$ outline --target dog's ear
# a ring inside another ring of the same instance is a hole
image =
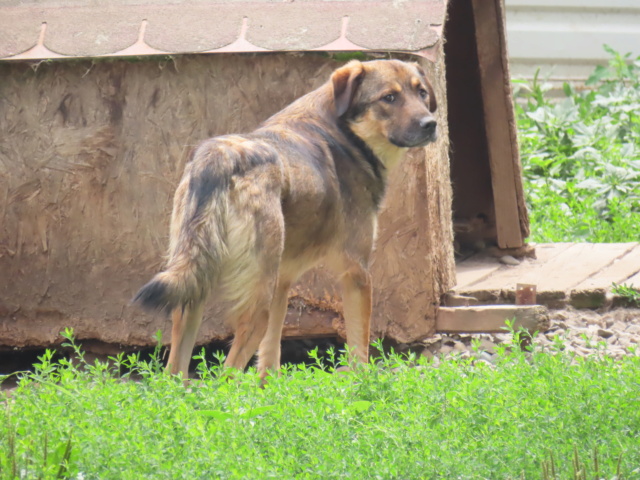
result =
[[[429,99],[429,111],[433,113],[437,110],[437,103],[434,91],[432,86],[428,79],[425,71],[419,64],[415,63],[416,68],[424,81],[428,91]]]
[[[347,111],[351,104],[356,91],[364,76],[364,68],[361,62],[357,60],[352,60],[349,63],[338,69],[332,74],[331,79],[333,87],[334,100],[337,116],[340,117]]]

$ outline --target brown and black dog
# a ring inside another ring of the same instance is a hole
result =
[[[335,71],[327,83],[286,107],[250,134],[220,136],[202,142],[193,154],[175,194],[170,231],[170,243],[167,267],[139,291],[133,301],[147,308],[171,311],[173,323],[168,369],[173,373],[181,372],[185,378],[202,317],[205,301],[212,296],[236,333],[225,365],[242,370],[258,349],[258,369],[263,380],[270,370],[279,369],[281,332],[286,313],[290,286],[303,273],[321,262],[339,276],[343,287],[343,306],[348,343],[356,359],[367,362],[372,301],[372,288],[368,266],[376,234],[376,215],[385,190],[388,170],[399,162],[409,148],[423,146],[436,140],[436,98],[423,70],[418,65],[394,60],[353,61]]]

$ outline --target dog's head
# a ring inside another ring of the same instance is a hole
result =
[[[349,124],[351,130],[373,149],[377,153],[395,148],[407,148],[423,146],[434,141],[437,137],[437,123],[433,115],[437,107],[433,89],[421,67],[414,63],[408,63],[395,60],[381,60],[368,62],[353,61],[335,71],[330,79],[333,86],[336,114]]]

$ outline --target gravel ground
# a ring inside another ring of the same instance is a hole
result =
[[[539,333],[532,342],[544,349],[553,349],[561,340],[565,350],[572,351],[583,356],[599,352],[617,358],[627,355],[640,355],[640,309],[621,308],[607,311],[577,310],[573,309],[550,310],[550,327],[547,332]],[[431,357],[441,354],[457,353],[465,357],[473,355],[472,340],[479,340],[479,359],[490,362],[494,359],[497,344],[511,341],[511,334],[455,335],[438,335],[424,342],[423,355]]]

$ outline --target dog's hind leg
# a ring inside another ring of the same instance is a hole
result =
[[[244,292],[244,299],[239,301],[241,308],[234,323],[235,332],[231,349],[226,359],[225,366],[243,370],[265,337],[265,332],[269,332],[271,327],[270,312],[276,299],[274,297],[274,291],[277,297],[276,285],[278,274],[279,261],[282,249],[281,243],[276,237],[282,237],[283,229],[279,228],[280,222],[274,222],[269,232],[273,236],[268,240],[262,242],[259,249],[260,254],[252,258],[253,262],[252,268],[245,269],[242,275],[234,283],[238,284],[238,292]],[[246,275],[252,271],[255,275]],[[286,312],[286,291],[285,293],[285,308]],[[243,278],[248,281],[239,282]]]
[[[186,306],[184,309],[180,307],[173,310],[172,315],[172,321],[173,319],[171,346],[167,369],[170,373],[175,374],[181,372],[185,381],[188,377],[188,369],[196,339],[197,334],[201,324],[203,315],[204,302],[199,302],[194,305]]]
[[[290,286],[290,282],[286,282],[280,281],[276,288],[269,315],[267,331],[260,345],[258,359],[258,369],[262,381],[264,382],[270,371],[277,370],[280,365],[282,329],[287,310],[288,302],[288,293]]]
[[[255,313],[247,312],[239,317],[237,321],[235,333],[231,349],[225,361],[225,366],[234,368],[239,370],[243,370],[257,350],[259,344],[262,339],[267,328],[268,314],[268,310],[262,310]]]
[[[269,312],[273,299],[278,277],[280,262],[284,246],[284,218],[282,213],[280,195],[281,173],[279,168],[271,167],[262,169],[254,169],[251,175],[235,179],[229,203],[229,219],[227,223],[229,252],[229,258],[224,267],[221,279],[225,302],[231,306],[229,317],[234,330],[234,340],[225,365],[239,369],[243,369],[256,351],[266,331],[269,320]]]
[[[370,338],[370,321],[372,310],[372,287],[370,275],[363,267],[355,263],[342,275],[343,297],[343,307],[347,337],[347,343],[351,350],[351,358],[366,363],[368,362],[368,353]]]

